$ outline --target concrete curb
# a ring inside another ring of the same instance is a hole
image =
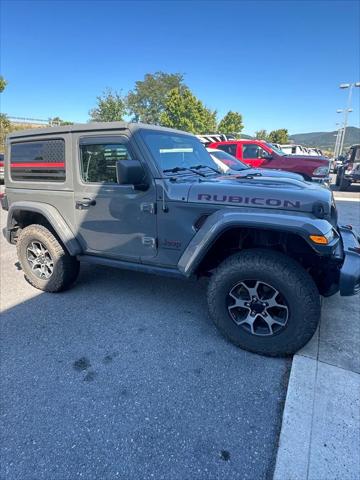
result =
[[[323,313],[319,328],[313,338],[293,359],[283,417],[274,476],[274,480],[360,480],[360,304],[358,296],[344,298],[337,295],[323,300]],[[338,205],[341,223],[354,225],[360,231],[360,195],[356,192],[334,193]],[[350,208],[349,201],[355,203]]]
[[[358,480],[360,476],[360,375],[356,373],[300,355],[296,355],[293,361],[283,418],[280,440],[273,480]]]

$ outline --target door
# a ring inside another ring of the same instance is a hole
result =
[[[139,261],[140,257],[152,257],[156,255],[156,234],[155,187],[144,165],[148,186],[142,190],[136,190],[133,185],[118,185],[116,175],[116,162],[136,159],[126,136],[105,136],[97,137],[79,136],[76,143],[78,161],[75,176],[74,200],[75,204],[75,220],[79,237],[85,252],[132,261]]]
[[[219,144],[214,148],[224,151],[229,154],[236,158],[238,158],[237,155],[237,143],[227,143],[225,144]]]
[[[260,146],[256,144],[252,143],[246,143],[242,145],[242,160],[247,164],[253,167],[260,167],[266,161],[269,156],[268,152]]]

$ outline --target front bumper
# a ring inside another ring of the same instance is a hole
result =
[[[349,296],[354,295],[360,292],[360,238],[356,236],[351,227],[345,226],[340,226],[339,231],[343,247],[344,255],[344,261],[340,271],[339,287],[341,296]]]
[[[310,179],[314,182],[315,182],[323,184],[329,184],[330,180],[330,176],[324,177],[315,177],[315,176]]]

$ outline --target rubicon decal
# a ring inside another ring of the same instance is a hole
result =
[[[273,207],[280,207],[292,209],[299,209],[301,205],[300,201],[295,200],[283,200],[274,198],[254,197],[243,196],[233,195],[226,195],[210,194],[202,193],[198,195],[198,201],[204,201],[220,203],[228,203],[246,205],[264,206]]]

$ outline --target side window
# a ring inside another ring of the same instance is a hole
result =
[[[269,156],[269,153],[261,147],[259,147],[258,152],[259,159],[260,158],[265,158]]]
[[[80,145],[80,167],[82,179],[85,183],[108,183],[112,184],[117,183],[116,172],[116,162],[120,160],[121,161],[131,160],[131,156],[130,153],[125,145],[120,143],[104,143],[88,144],[84,143]]]
[[[244,144],[243,147],[243,158],[246,159],[254,159],[259,158],[259,151],[260,147],[258,145],[254,144]]]
[[[226,152],[235,157],[236,157],[237,144],[221,144],[223,145],[218,145],[216,148],[220,149]]]
[[[65,141],[62,139],[49,139],[49,140],[22,142],[11,144],[10,155],[10,167],[11,179],[19,181],[48,181],[63,182],[65,179]]]

